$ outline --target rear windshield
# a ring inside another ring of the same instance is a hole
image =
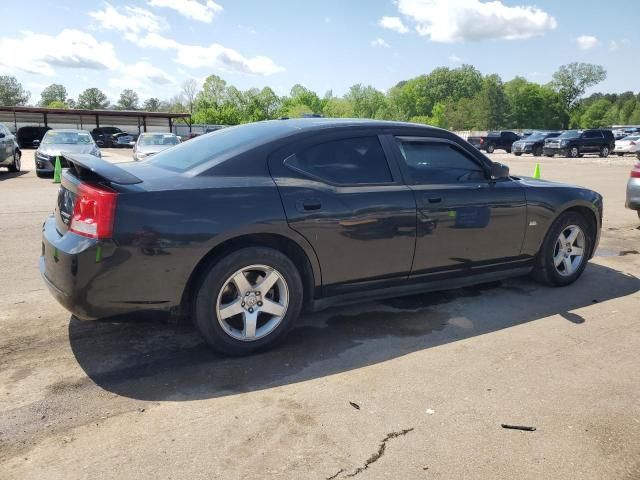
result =
[[[269,122],[259,122],[224,128],[208,134],[203,135],[187,141],[173,148],[164,150],[151,158],[147,162],[163,168],[178,172],[184,172],[215,158],[227,154],[249,150],[252,147],[265,143],[289,130],[281,121],[271,121]]]
[[[140,137],[139,144],[143,146],[156,145],[175,145],[180,143],[178,137],[173,135],[167,135],[159,134],[157,135],[144,135]]]
[[[48,132],[45,136],[42,143],[45,144],[88,144],[92,143],[91,137],[88,133],[68,132]]]

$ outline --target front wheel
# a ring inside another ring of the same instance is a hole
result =
[[[543,148],[541,147],[535,147],[533,151],[533,155],[537,157],[538,157],[542,156],[543,150]]]
[[[534,278],[542,283],[553,286],[562,286],[571,284],[580,277],[586,266],[594,244],[594,235],[588,221],[584,216],[574,212],[566,212],[557,219],[547,233],[536,259],[536,265],[533,272]]]
[[[20,152],[16,150],[13,155],[13,162],[10,166],[9,164],[8,170],[11,172],[19,172],[21,169],[21,154]]]
[[[301,310],[303,293],[302,281],[298,270],[289,258],[277,250],[261,247],[252,247],[239,250],[228,255],[212,266],[202,282],[195,298],[195,324],[206,340],[216,350],[227,355],[243,355],[272,346],[284,337],[293,325]]]
[[[569,151],[569,156],[572,158],[577,158],[581,155],[580,154],[578,147],[574,147],[571,147]]]

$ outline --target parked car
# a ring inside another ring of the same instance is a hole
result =
[[[0,167],[7,167],[10,172],[19,172],[21,169],[21,154],[22,154],[15,137],[8,128],[1,124],[0,125]]]
[[[117,127],[99,127],[92,130],[91,135],[98,146],[105,148],[130,147],[134,145],[131,143],[137,141],[137,134],[128,133],[123,131]]]
[[[62,167],[66,169],[69,165],[67,158],[68,154],[74,153],[87,154],[98,158],[101,157],[101,152],[88,131],[73,129],[55,129],[47,132],[35,153],[36,173],[38,177],[42,178],[51,176],[54,172],[56,157],[60,157]]]
[[[640,162],[633,167],[630,173],[630,177],[627,184],[626,195],[626,200],[625,207],[631,209],[636,210],[636,211],[640,219]],[[640,161],[640,153],[638,153],[638,157]]]
[[[179,137],[171,133],[144,133],[139,136],[137,141],[134,146],[133,155],[133,159],[136,161],[144,160],[157,153],[180,143],[181,141]]]
[[[544,143],[547,138],[554,138],[559,136],[561,132],[534,132],[526,137],[517,141],[512,144],[512,151],[517,157],[525,153],[530,153],[536,156],[541,156],[543,152]]]
[[[574,158],[582,157],[585,153],[597,153],[601,157],[606,157],[614,150],[615,142],[613,134],[611,130],[601,129],[589,129],[585,130],[570,130],[564,131],[559,137],[546,139],[543,150],[544,155],[550,157],[557,155]]]
[[[203,337],[216,349],[227,354],[245,354],[274,344],[293,326],[302,308],[316,310],[335,304],[413,294],[532,273],[540,282],[561,287],[577,280],[597,247],[602,221],[602,196],[584,188],[509,175],[508,166],[493,162],[452,132],[422,125],[366,120],[294,119],[259,122],[222,129],[160,152],[144,162],[112,164],[88,155],[68,155],[73,167],[64,172],[55,210],[44,222],[40,271],[53,296],[77,317],[85,320],[151,309],[192,316]]]
[[[30,126],[26,126],[18,129],[16,134],[18,146],[21,148],[37,148],[47,131],[51,130],[51,127]]]
[[[113,139],[113,143],[112,148],[132,148],[135,143],[134,137],[130,134],[123,132],[112,135]]]
[[[513,142],[519,140],[520,138],[517,134],[511,131],[498,131],[496,132],[489,132],[487,136],[473,137],[469,137],[467,141],[480,150],[484,150],[488,153],[492,153],[497,149],[501,149],[509,153],[511,152]]]
[[[640,151],[640,135],[629,135],[619,140],[615,141],[614,153],[615,153],[619,156],[623,156],[624,154],[629,153],[634,154]]]

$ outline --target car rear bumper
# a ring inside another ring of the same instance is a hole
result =
[[[626,195],[626,200],[625,204],[626,208],[636,210],[640,210],[640,178],[630,178],[627,184]]]
[[[78,318],[88,320],[126,314],[142,310],[165,310],[166,304],[152,305],[145,302],[132,301],[126,297],[127,290],[132,290],[130,281],[131,273],[121,268],[125,255],[119,255],[117,246],[111,240],[101,241],[91,239],[69,232],[62,235],[58,232],[54,215],[49,215],[43,225],[42,250],[39,262],[39,269],[42,277],[51,294],[61,305]]]

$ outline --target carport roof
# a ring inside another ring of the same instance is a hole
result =
[[[152,112],[141,110],[129,111],[131,110],[109,110],[101,109],[97,110],[83,109],[70,109],[58,108],[36,107],[14,106],[0,106],[0,112],[45,114],[76,115],[91,115],[108,116],[131,117],[148,117],[171,118],[189,118],[191,114],[180,112],[176,113],[172,112]]]

